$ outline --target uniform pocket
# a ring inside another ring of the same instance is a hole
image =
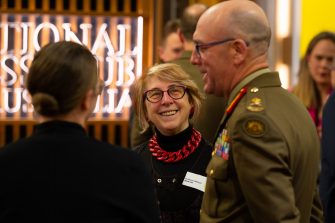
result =
[[[218,156],[214,155],[208,165],[206,169],[206,173],[208,178],[212,178],[213,180],[226,181],[228,178],[228,160],[226,160]]]
[[[227,182],[228,178],[228,161],[223,159],[223,158],[214,155],[208,165],[206,169],[207,178],[206,185],[205,193],[203,197],[203,199],[202,208],[205,214],[208,215],[212,217],[217,217],[218,215],[217,211],[220,204],[221,195],[220,191],[222,188],[221,189],[219,185],[224,184]]]

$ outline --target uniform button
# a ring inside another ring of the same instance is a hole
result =
[[[175,183],[176,181],[176,179],[174,177],[172,180],[172,183]]]
[[[250,92],[255,93],[259,91],[260,90],[256,87],[254,87],[250,89]]]
[[[160,183],[163,181],[159,178],[158,180],[157,178],[157,182]]]
[[[212,168],[210,171],[210,175],[212,176],[214,174],[214,170]]]

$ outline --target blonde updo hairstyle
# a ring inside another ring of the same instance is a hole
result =
[[[74,42],[60,41],[61,42],[51,43],[42,48],[35,56],[29,70],[26,83],[28,90],[32,98],[32,103],[36,112],[41,115],[51,117],[67,114],[80,104],[86,93],[90,89],[96,89],[98,79],[97,72],[97,65],[95,57],[92,54],[87,47]]]
[[[142,128],[142,132],[149,128],[150,124],[147,118],[148,116],[145,101],[146,99],[144,93],[147,89],[147,81],[155,77],[164,82],[172,82],[186,87],[186,94],[188,94],[189,101],[192,106],[193,104],[193,113],[190,113],[189,119],[191,121],[198,116],[201,105],[201,101],[205,98],[199,90],[196,84],[190,77],[179,65],[171,63],[165,63],[163,64],[156,65],[148,69],[147,74],[143,74],[140,78],[136,80],[132,88],[132,96],[133,106],[136,114],[139,120],[140,126]]]

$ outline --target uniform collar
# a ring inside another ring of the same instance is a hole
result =
[[[258,77],[265,73],[267,73],[271,72],[269,68],[265,68],[258,70],[245,77],[243,80],[234,87],[229,97],[228,101],[228,105],[229,105],[241,89],[253,80]]]

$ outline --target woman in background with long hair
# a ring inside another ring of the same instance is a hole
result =
[[[330,67],[333,61],[335,54],[335,33],[327,31],[323,31],[316,35],[309,43],[305,56],[302,58],[298,75],[298,83],[293,89],[293,93],[301,100],[308,110],[317,128],[319,135],[321,135],[322,114],[323,108],[332,90],[331,79],[330,75],[331,71]]]

